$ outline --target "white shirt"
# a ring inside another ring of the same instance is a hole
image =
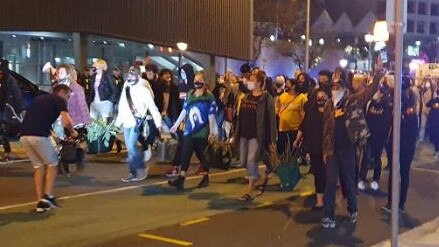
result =
[[[117,126],[121,126],[125,128],[130,128],[135,127],[136,123],[135,119],[132,113],[127,100],[126,95],[126,87],[130,87],[130,92],[133,103],[138,112],[144,117],[148,110],[149,110],[156,126],[159,129],[162,125],[162,120],[161,115],[156,106],[149,90],[145,87],[144,80],[140,79],[138,83],[132,86],[127,82],[125,82],[122,91],[121,96],[118,107],[118,115],[115,124]]]
[[[100,102],[99,90],[98,90],[102,76],[102,73],[97,73],[95,79],[94,86],[95,96],[93,100],[95,102]]]

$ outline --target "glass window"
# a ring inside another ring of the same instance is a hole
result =
[[[439,4],[437,4],[431,3],[430,10],[430,14],[433,16],[439,16]]]
[[[424,21],[418,21],[417,24],[417,33],[421,33],[421,34],[425,32],[425,25]]]
[[[408,1],[407,9],[408,13],[415,13],[415,3],[412,1]]]
[[[424,15],[427,14],[427,4],[424,2],[419,2],[418,5],[418,14]]]
[[[407,23],[407,32],[413,33],[415,32],[415,28],[414,21],[412,20],[408,20]]]
[[[435,22],[431,22],[430,25],[430,31],[429,29],[430,34],[434,35],[437,34],[438,34],[438,30],[437,23]]]

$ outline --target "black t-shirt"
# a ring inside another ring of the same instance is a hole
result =
[[[169,93],[170,91],[170,87],[167,82],[166,82],[162,80],[157,80],[152,82],[151,81],[151,86],[154,93],[154,101],[159,111],[162,112],[164,104],[164,93]]]
[[[48,137],[53,124],[59,116],[62,111],[67,112],[67,101],[61,97],[57,95],[53,94],[47,94],[40,96],[36,97],[30,107],[27,111],[23,122],[21,126],[20,132],[21,136],[35,136]]]
[[[240,116],[240,136],[243,138],[251,139],[252,138],[257,138],[257,131],[256,127],[257,115],[257,105],[262,95],[258,96],[254,96],[251,94],[241,103]]]

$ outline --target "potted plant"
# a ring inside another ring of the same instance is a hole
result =
[[[87,137],[89,153],[93,154],[100,153],[106,153],[111,151],[115,140],[116,135],[120,130],[114,125],[114,121],[108,124],[107,124],[105,120],[101,118],[93,120],[91,124],[87,126]]]
[[[280,186],[282,190],[286,191],[290,191],[294,189],[298,183],[301,177],[299,167],[299,152],[295,147],[292,151],[289,144],[287,144],[285,149],[286,149],[282,155],[272,154],[270,155],[270,159],[274,167],[275,171],[281,182]]]

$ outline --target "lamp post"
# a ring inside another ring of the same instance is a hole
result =
[[[311,4],[311,0],[307,0],[307,4],[306,21],[306,34],[305,39],[306,37],[305,44],[305,73],[308,73],[309,71],[310,53],[310,18]]]
[[[374,36],[371,34],[369,33],[364,36],[365,40],[368,44],[368,70],[371,71],[373,70],[372,65],[373,64],[372,60],[372,44],[374,40]]]
[[[183,54],[183,52],[187,50],[188,46],[188,44],[184,42],[178,42],[176,45],[179,50],[178,67],[178,71],[177,69],[178,75],[178,83],[180,83],[181,79],[181,62]]]

